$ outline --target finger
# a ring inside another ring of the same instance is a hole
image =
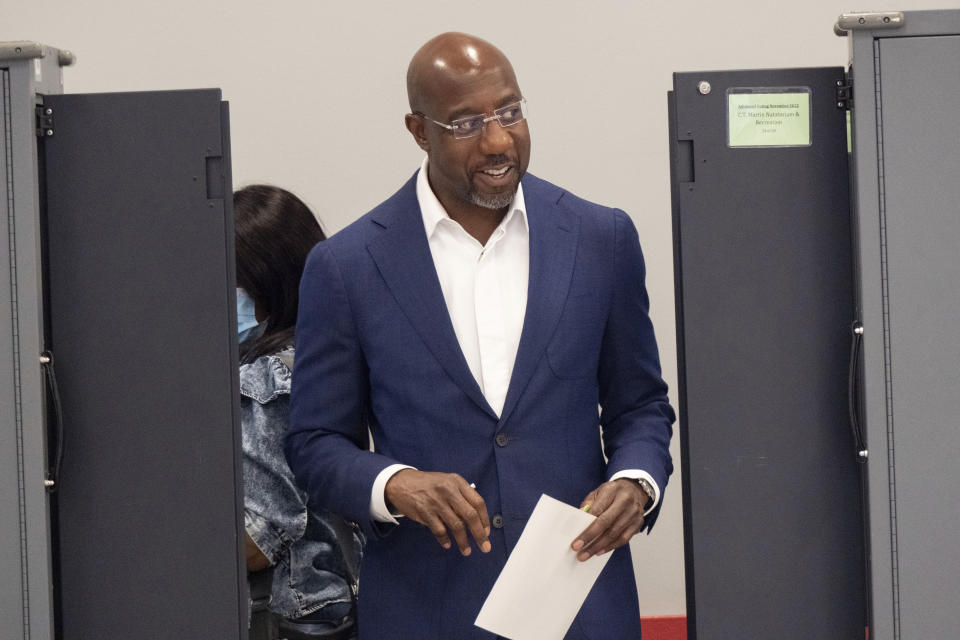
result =
[[[624,512],[612,519],[609,527],[582,548],[578,555],[578,559],[585,560],[592,556],[603,554],[627,543],[639,529],[642,525],[642,514],[637,522],[638,514]]]
[[[469,490],[460,492],[464,498],[478,514],[480,518],[481,525],[488,535],[490,531],[490,522],[485,502],[481,495],[476,491],[474,486],[470,484]]]
[[[613,525],[615,517],[614,513],[608,511],[595,519],[574,541],[572,545],[572,549],[580,553],[586,552],[597,539],[604,535],[605,532]]]
[[[632,539],[643,527],[644,518],[641,514],[635,518],[626,520],[624,526],[613,527],[604,534],[601,539],[598,540],[586,551],[593,555],[600,555],[616,549],[629,543]]]
[[[591,493],[594,497],[593,501],[589,503],[591,515],[596,515],[597,519],[575,538],[571,545],[572,550],[578,551],[595,538],[610,525],[609,517],[602,517],[617,493],[616,488],[612,483],[605,483]],[[585,505],[588,501],[589,497],[583,501]]]
[[[593,555],[599,555],[627,543],[642,526],[643,522],[643,513],[639,503],[628,493],[618,492],[618,496],[599,518],[606,526],[596,537],[586,543],[580,550],[578,559],[584,560]]]
[[[612,535],[606,540],[598,541],[595,546],[581,550],[576,557],[580,561],[585,561],[595,556],[600,556],[606,553],[616,550],[622,546],[627,545],[630,541],[642,527],[642,525],[631,525],[616,535]]]
[[[595,498],[591,504],[589,512],[593,515],[600,516],[617,498],[622,489],[616,484],[612,482],[606,482],[594,490]]]
[[[484,525],[484,518],[486,514],[485,504],[480,496],[477,494],[479,501],[479,506],[476,505],[476,501],[470,502],[466,496],[461,495],[459,500],[456,500],[453,505],[455,511],[466,525],[470,533],[476,542],[479,549],[485,553],[491,550],[491,546],[489,540],[489,531],[488,524]],[[471,493],[477,493],[473,490],[468,488]],[[482,517],[480,511],[484,512]]]
[[[467,556],[471,554],[471,547],[467,535],[467,527],[463,519],[448,505],[444,505],[439,512],[439,515],[445,525],[450,535],[452,535],[462,555]]]
[[[588,494],[586,498],[582,501],[579,508],[588,512],[596,498],[597,494],[597,490],[595,489]]]
[[[445,549],[449,549],[452,545],[447,532],[447,528],[439,517],[433,513],[426,513],[417,519],[428,528],[435,537],[440,545]]]
[[[470,502],[465,498],[464,494],[476,493],[476,498],[483,504],[483,500],[460,474],[453,473],[446,476],[448,481],[442,488],[444,505],[448,511],[444,513],[443,518],[448,524],[450,531],[454,536],[463,555],[470,555],[471,547],[467,534],[468,530],[477,541],[479,547],[485,552],[489,549],[489,543],[483,546],[482,542],[486,542],[486,536],[480,515]]]

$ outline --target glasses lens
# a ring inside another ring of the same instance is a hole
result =
[[[509,126],[517,123],[521,121],[525,118],[525,110],[522,102],[517,102],[498,109],[493,112],[497,115],[501,126]]]
[[[485,119],[483,115],[479,115],[455,120],[451,122],[452,129],[455,137],[459,139],[473,137],[480,134],[484,126]]]

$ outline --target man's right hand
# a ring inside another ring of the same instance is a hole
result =
[[[467,535],[468,530],[482,552],[487,553],[492,548],[489,541],[490,525],[486,506],[482,497],[459,475],[433,472],[424,472],[413,469],[403,469],[392,476],[386,484],[385,495],[389,508],[429,528],[443,548],[447,549],[451,547],[450,533],[453,537],[463,556],[471,555],[471,547]]]

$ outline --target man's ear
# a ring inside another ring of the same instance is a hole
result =
[[[429,144],[427,140],[425,129],[425,122],[422,117],[412,114],[406,114],[405,119],[405,123],[406,127],[413,137],[419,147],[426,152],[429,152]]]

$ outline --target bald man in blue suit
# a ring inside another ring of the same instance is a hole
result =
[[[596,520],[570,544],[580,561],[605,552],[613,554],[568,632],[567,639],[615,640],[640,638],[639,610],[628,540],[655,523],[672,465],[668,450],[674,417],[661,374],[644,281],[644,265],[636,231],[627,214],[583,200],[526,172],[531,147],[525,102],[509,60],[493,45],[472,36],[448,32],[429,41],[414,56],[408,72],[408,130],[427,155],[422,167],[395,195],[312,251],[302,281],[287,460],[315,504],[356,522],[369,537],[361,568],[360,627],[361,639],[492,639],[494,635],[472,624],[541,494],[590,509]]]

